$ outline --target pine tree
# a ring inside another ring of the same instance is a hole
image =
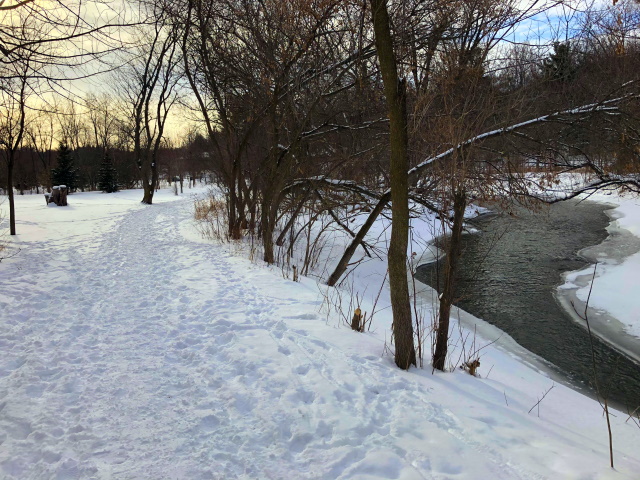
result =
[[[57,160],[58,163],[56,168],[52,169],[51,174],[53,185],[66,185],[69,192],[75,191],[78,185],[78,171],[75,167],[71,153],[66,143],[61,142],[59,146]]]
[[[563,83],[571,81],[574,77],[576,72],[576,63],[575,54],[568,43],[554,42],[553,46],[554,50],[544,62],[543,66],[544,70],[544,74],[547,79],[563,82]]]
[[[119,188],[117,176],[117,172],[112,163],[109,153],[105,152],[99,173],[98,182],[98,188],[106,193],[112,193],[117,192]]]

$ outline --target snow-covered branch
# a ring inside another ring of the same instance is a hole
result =
[[[472,145],[488,139],[516,132],[522,129],[535,125],[560,119],[564,116],[571,116],[588,113],[591,114],[598,112],[609,112],[617,111],[619,103],[632,98],[638,98],[638,94],[628,94],[616,98],[594,103],[584,105],[570,109],[559,111],[521,122],[505,127],[480,134],[465,141],[435,156],[429,158],[409,170],[408,174],[411,176],[417,174],[436,161],[444,159],[465,148]],[[630,82],[624,85],[628,85],[632,82]]]
[[[369,128],[379,123],[388,122],[388,120],[385,116],[385,118],[380,118],[376,120],[364,122],[356,126],[345,125],[337,124],[333,124],[327,123],[315,128],[301,134],[301,137],[308,138],[326,134],[338,131],[343,131],[347,130],[351,131],[364,130]],[[325,127],[329,128],[326,130],[320,130]]]
[[[299,178],[294,181],[285,187],[284,192],[290,191],[299,186],[305,185],[309,185],[314,188],[318,188],[324,185],[334,190],[344,190],[359,194],[369,198],[378,199],[382,195],[351,180],[343,180],[330,178],[322,176],[312,176],[314,177]]]

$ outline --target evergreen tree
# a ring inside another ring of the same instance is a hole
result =
[[[58,161],[57,167],[52,169],[51,174],[53,185],[65,185],[70,193],[71,192],[75,191],[78,185],[78,171],[75,167],[71,153],[66,143],[61,142],[58,150],[57,163]]]
[[[574,52],[568,43],[554,42],[553,46],[554,50],[544,62],[543,66],[544,74],[547,79],[563,82],[569,82],[575,77],[576,69],[576,61]]]
[[[98,188],[106,193],[112,193],[117,192],[119,188],[116,169],[114,167],[109,154],[107,150],[104,156],[98,176]]]

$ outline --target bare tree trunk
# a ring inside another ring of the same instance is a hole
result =
[[[365,222],[359,230],[346,250],[332,273],[327,281],[327,286],[334,286],[345,272],[357,248],[361,243],[375,221],[388,203],[391,197],[391,193],[385,193],[380,199],[370,214]]]
[[[9,201],[9,213],[10,231],[10,235],[16,235],[15,212],[15,204],[13,188],[13,175],[14,159],[13,152],[9,152],[9,157],[7,167],[7,190]]]
[[[273,201],[270,195],[265,191],[265,198],[263,201],[261,213],[261,230],[264,252],[264,256],[263,258],[266,263],[271,264],[275,263],[274,246],[273,235],[275,227],[276,217],[277,210],[273,207]]]
[[[157,161],[155,152],[150,152],[146,152],[147,157],[143,160],[142,175],[143,196],[142,203],[150,205],[152,204],[154,193],[159,180],[158,176]]]
[[[236,176],[237,192],[236,215],[236,227],[238,238],[240,238],[242,229],[247,229],[248,225],[246,211],[247,202],[248,200],[245,194],[247,189],[240,162],[239,160],[236,170]]]
[[[153,190],[152,185],[145,181],[144,183],[143,181],[143,196],[142,203],[150,205],[152,204],[153,194]]]
[[[146,173],[142,177],[143,191],[143,196],[142,203],[151,205],[152,203],[154,192],[154,185],[153,181],[150,182],[148,177]]]
[[[464,214],[466,206],[466,192],[462,189],[458,189],[454,195],[454,216],[451,235],[448,241],[448,247],[446,252],[443,288],[440,301],[438,324],[436,336],[436,345],[433,360],[433,368],[443,371],[445,368],[449,336],[449,323],[451,307],[454,300],[455,292],[455,277],[461,250],[461,239],[463,226]]]
[[[236,184],[235,161],[234,166],[231,177],[231,181],[229,183],[230,191],[228,211],[229,217],[229,235],[231,239],[240,239],[240,231],[238,227],[237,216],[237,207],[238,199],[236,189]]]
[[[393,318],[393,333],[395,345],[395,363],[400,368],[407,369],[416,364],[412,318],[407,275],[407,255],[409,224],[408,191],[408,141],[406,107],[406,85],[404,79],[399,79],[390,28],[386,0],[371,0],[375,41],[389,114],[390,134],[390,169],[392,212],[392,228],[388,259],[389,279]]]
[[[252,234],[256,231],[257,211],[257,206],[258,188],[256,183],[251,190],[251,200],[249,204],[249,212],[250,216],[249,223],[248,227]]]

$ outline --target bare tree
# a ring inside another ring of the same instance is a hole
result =
[[[31,64],[30,77],[45,80],[65,92],[63,82],[70,79],[81,78],[95,74],[101,70],[85,68],[97,57],[103,57],[122,47],[121,36],[115,35],[116,30],[132,26],[133,22],[127,21],[122,3],[109,0],[74,0],[67,2],[53,0],[45,4],[29,0],[1,0],[0,9],[0,66],[6,67],[27,61]],[[4,71],[0,67],[0,78],[9,78],[13,75],[10,68]]]
[[[286,9],[278,2],[238,2],[227,0],[208,2],[189,0],[187,4],[183,42],[186,75],[196,98],[196,103],[212,145],[212,164],[228,195],[229,237],[238,239],[243,228],[254,229],[255,218],[259,217],[259,233],[262,237],[265,262],[274,263],[274,236],[283,201],[296,190],[289,185],[297,174],[321,172],[336,147],[325,140],[341,131],[352,131],[341,94],[354,86],[352,66],[371,56],[371,47],[365,47],[356,54],[345,51],[343,44],[349,44],[351,30],[333,28],[342,20],[339,1],[300,1]]]
[[[22,147],[27,125],[27,102],[33,91],[34,85],[30,75],[32,67],[29,56],[24,56],[22,62],[7,66],[4,70],[6,76],[2,81],[0,88],[0,143],[7,170],[7,183],[6,187],[9,200],[9,222],[11,235],[16,235],[16,226],[13,175],[18,151]]]
[[[154,5],[144,4],[151,10],[150,14],[155,20],[141,36],[141,45],[133,52],[134,56],[125,67],[118,72],[119,89],[125,98],[125,122],[130,128],[135,160],[138,167],[144,192],[142,203],[152,204],[154,191],[158,183],[158,153],[161,147],[168,116],[178,97],[177,84],[179,77],[177,67],[181,62],[178,39],[178,31],[169,11],[162,5]]]
[[[84,102],[87,111],[86,116],[88,119],[88,126],[92,135],[92,145],[96,148],[100,149],[102,155],[111,146],[116,132],[118,120],[115,112],[116,108],[114,99],[106,93],[103,93],[98,95],[94,94],[87,95]]]
[[[411,365],[416,366],[413,327],[407,275],[407,255],[409,224],[408,194],[409,190],[408,175],[408,144],[406,98],[406,79],[399,77],[388,13],[385,0],[371,0],[372,16],[375,35],[377,54],[379,59],[389,114],[390,134],[390,165],[392,216],[392,230],[388,256],[389,281],[393,314],[393,332],[395,348],[395,361],[397,366],[403,369],[409,369]]]
[[[16,235],[15,212],[15,204],[13,188],[13,174],[17,153],[22,144],[26,123],[25,119],[26,101],[28,97],[27,88],[27,81],[25,77],[4,82],[13,84],[0,89],[0,93],[4,108],[4,114],[0,119],[0,145],[2,145],[4,157],[7,169],[7,183],[6,187],[9,199],[9,209],[10,235]]]
[[[56,126],[55,117],[53,113],[46,111],[37,113],[38,121],[30,121],[26,133],[28,139],[28,143],[39,162],[42,169],[39,175],[35,175],[36,189],[40,184],[50,192],[51,185],[51,172],[54,155],[53,154],[56,131]],[[34,166],[34,175],[37,170]]]

